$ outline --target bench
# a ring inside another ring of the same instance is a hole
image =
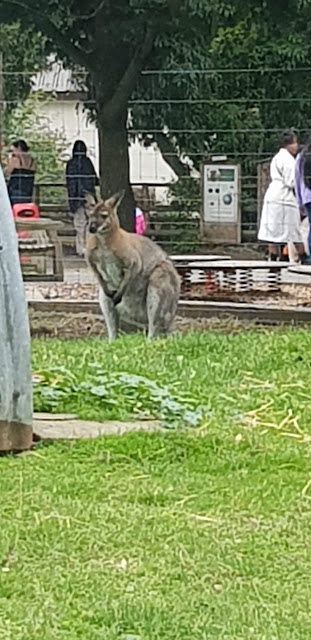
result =
[[[64,275],[62,244],[57,233],[63,226],[62,222],[51,220],[48,218],[40,218],[36,219],[15,220],[15,224],[17,232],[24,231],[30,232],[28,237],[18,239],[19,251],[20,259],[23,275],[25,281],[32,281],[36,280],[45,281],[64,281]],[[52,264],[52,273],[48,273],[48,263]]]
[[[300,275],[307,276],[311,277],[311,265],[304,265],[296,264],[298,265],[290,266],[288,270],[288,271],[292,273],[295,273]]]
[[[187,264],[190,262],[197,262],[223,260],[228,260],[232,257],[225,255],[201,254],[171,254],[170,257],[174,264]]]

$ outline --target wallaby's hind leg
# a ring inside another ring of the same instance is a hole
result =
[[[176,313],[180,290],[180,283],[178,275],[170,263],[161,263],[153,272],[150,277],[147,292],[148,338],[153,338],[158,336],[165,335],[169,332]]]
[[[109,341],[113,340],[117,337],[118,333],[119,323],[119,315],[115,306],[112,300],[106,295],[100,286],[99,295],[99,304],[105,320]]]

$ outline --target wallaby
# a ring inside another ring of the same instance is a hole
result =
[[[180,279],[172,263],[166,253],[155,243],[146,237],[127,232],[120,227],[117,211],[125,192],[120,192],[108,199],[97,203],[93,202],[93,209],[90,213],[86,249],[86,255],[88,263],[96,275],[100,284],[99,303],[105,319],[109,340],[117,338],[120,319],[139,328],[148,329],[148,338],[167,334],[170,329],[176,313],[180,290]],[[88,196],[89,203],[92,196]]]

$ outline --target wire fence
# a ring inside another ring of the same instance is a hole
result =
[[[148,233],[172,253],[201,253],[207,243],[202,234],[202,221],[209,228],[214,227],[213,243],[232,245],[239,236],[225,233],[232,225],[240,228],[242,241],[257,241],[258,225],[264,195],[269,183],[269,164],[278,147],[278,137],[285,128],[296,127],[301,143],[306,139],[311,113],[311,99],[306,90],[301,96],[298,80],[310,73],[311,67],[284,68],[252,68],[143,71],[138,86],[129,103],[129,147],[131,178],[137,202],[148,216]],[[26,139],[36,163],[34,199],[39,205],[42,216],[62,220],[65,255],[75,256],[75,241],[73,219],[69,212],[65,170],[75,139],[84,140],[97,173],[99,169],[99,150],[97,129],[87,110],[95,104],[76,88],[77,73],[72,78],[60,67],[36,75],[33,71],[3,72],[5,89],[13,79],[18,87],[18,76],[29,77],[33,82],[33,99],[22,101],[18,92],[4,102],[2,163],[7,164],[14,139]],[[85,286],[83,266],[69,270],[65,266],[66,282]],[[213,177],[209,173],[220,166],[222,173]],[[265,254],[263,249],[251,256],[260,258]],[[65,91],[61,76],[63,72],[67,74]],[[78,79],[80,88],[86,75],[81,73]]]

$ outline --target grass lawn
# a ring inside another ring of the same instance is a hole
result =
[[[311,635],[310,611],[311,591],[311,394],[311,332],[300,330],[238,332],[234,335],[211,333],[187,335],[147,345],[140,336],[125,337],[111,346],[101,340],[69,342],[33,341],[36,410],[71,411],[86,419],[129,418],[142,415],[160,418],[171,429],[157,434],[136,433],[84,442],[41,445],[30,455],[0,459],[1,489],[0,584],[0,637],[12,640],[161,640],[307,640]],[[188,430],[181,429],[185,423],[198,425]]]

